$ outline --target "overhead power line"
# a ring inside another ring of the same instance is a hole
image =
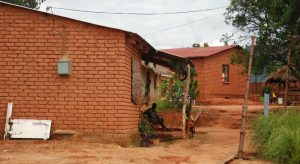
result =
[[[177,28],[188,25],[203,21],[209,19],[210,19],[216,16],[220,15],[222,14],[217,14],[213,15],[199,19],[196,20],[188,23],[182,24],[176,26],[170,27],[156,31],[144,34],[144,36],[153,34],[161,32],[166,31]]]
[[[56,7],[48,6],[47,8],[47,12],[51,7],[52,9],[65,10],[79,12],[92,13],[101,14],[118,15],[137,15],[141,16],[156,15],[171,15],[182,14],[193,13],[206,11],[217,10],[222,9],[227,7],[228,6],[223,7],[213,8],[203,9],[193,10],[185,11],[169,12],[165,12],[149,13],[131,12],[116,12],[98,11],[85,10],[75,9],[66,8]]]

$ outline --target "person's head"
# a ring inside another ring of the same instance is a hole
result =
[[[157,105],[156,103],[153,103],[152,106],[153,109],[156,109]]]

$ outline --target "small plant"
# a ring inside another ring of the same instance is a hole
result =
[[[151,136],[155,134],[155,132],[148,120],[145,118],[143,114],[141,116],[141,121],[139,126],[139,130],[142,136]]]
[[[141,118],[141,120],[139,125],[139,129],[142,140],[141,141],[141,146],[146,147],[150,146],[153,143],[149,140],[154,137],[155,137],[155,132],[150,123],[144,115],[142,113]]]

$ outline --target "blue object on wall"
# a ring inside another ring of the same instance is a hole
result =
[[[63,57],[62,59],[58,61],[58,68],[57,66],[58,75],[71,75],[71,63],[70,59],[66,58],[68,57]]]

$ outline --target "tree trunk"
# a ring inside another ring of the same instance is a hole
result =
[[[190,94],[190,98],[188,103],[189,105],[187,117],[189,118],[187,118],[188,122],[188,124],[191,120],[192,112],[193,100],[191,96],[191,92]],[[192,84],[193,86],[194,81],[191,77],[190,82],[190,83],[193,88]],[[188,134],[189,134],[189,129],[185,132]],[[191,89],[190,87],[189,89]]]
[[[182,124],[183,122],[182,129],[182,137],[185,138],[186,134],[186,108],[188,101],[189,86],[190,84],[190,65],[187,65],[187,77],[185,83],[185,89],[183,101],[182,117]]]
[[[245,92],[244,103],[242,113],[242,124],[240,134],[240,139],[238,152],[237,157],[239,159],[243,159],[243,155],[244,141],[245,137],[246,121],[247,116],[248,102],[248,98],[250,82],[251,74],[252,64],[254,53],[254,40],[255,38],[253,33],[252,38],[252,42],[250,54],[248,69],[248,76],[246,88]]]
[[[290,72],[289,71],[290,63],[291,53],[290,48],[288,52],[287,67],[288,67],[286,71],[286,76],[287,76],[285,80],[285,96],[284,103],[284,107],[287,108],[288,96],[288,90],[289,80],[289,76]]]

